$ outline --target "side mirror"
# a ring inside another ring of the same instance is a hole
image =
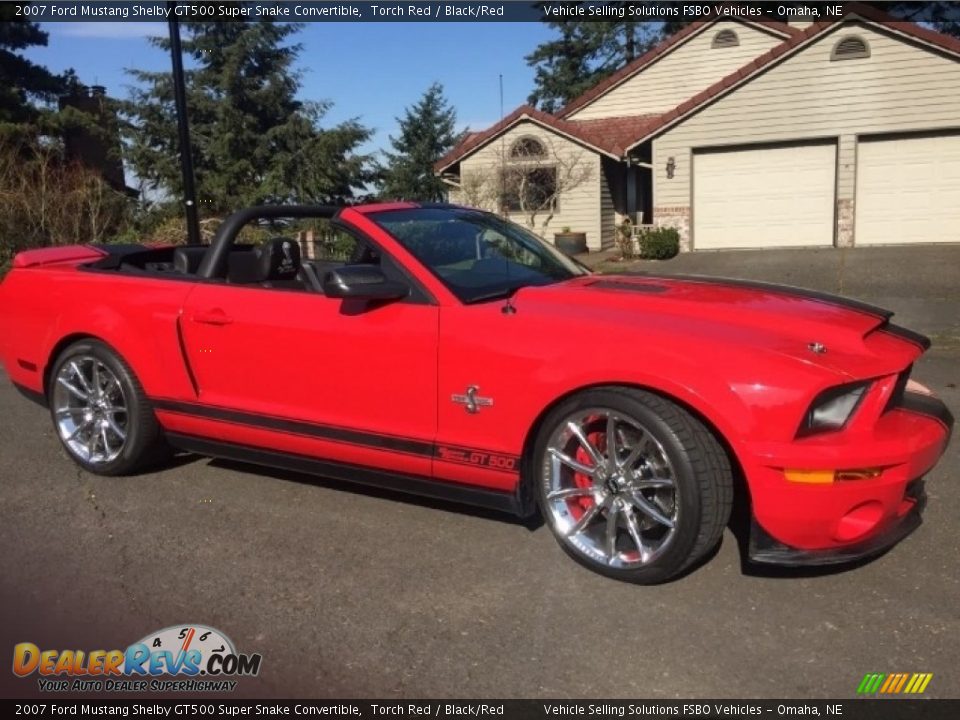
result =
[[[347,265],[330,271],[325,274],[322,285],[325,296],[333,298],[375,300],[398,300],[409,296],[409,287],[401,282],[389,280],[377,265]]]

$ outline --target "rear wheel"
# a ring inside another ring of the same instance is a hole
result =
[[[134,374],[120,357],[104,343],[94,340],[83,340],[70,345],[56,358],[50,377],[48,396],[54,427],[65,449],[72,459],[89,472],[102,475],[121,475],[135,472],[161,457],[165,448],[160,429],[151,406]]]
[[[581,564],[606,576],[647,585],[662,582],[683,571],[716,545],[729,518],[732,499],[732,475],[726,454],[710,431],[685,409],[655,394],[630,388],[606,388],[583,392],[560,404],[545,420],[535,450],[539,504],[545,520],[563,549]]]

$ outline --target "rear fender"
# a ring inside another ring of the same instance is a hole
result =
[[[148,396],[181,397],[195,397],[181,348],[177,327],[180,305],[154,310],[156,314],[148,319],[139,314],[132,316],[127,312],[102,303],[87,313],[68,312],[62,316],[45,339],[45,356],[44,378],[48,378],[50,370],[60,352],[73,341],[86,337],[100,340],[117,352],[131,368]]]
[[[4,313],[6,344],[3,349],[5,366],[13,382],[35,392],[44,393],[46,380],[57,355],[71,342],[84,337],[99,339],[117,352],[133,370],[147,394],[189,398],[195,396],[184,362],[178,331],[180,310],[193,285],[189,283],[120,275],[113,273],[77,270],[69,266],[16,268],[4,280],[2,298],[5,305],[11,305],[16,311]]]

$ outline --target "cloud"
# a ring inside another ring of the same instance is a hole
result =
[[[108,39],[126,39],[145,38],[151,36],[162,36],[166,34],[166,27],[163,23],[147,22],[74,22],[57,24],[56,29],[57,34],[70,37]]]

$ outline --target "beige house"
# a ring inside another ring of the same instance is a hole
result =
[[[869,245],[960,241],[960,41],[911,23],[895,21],[870,7],[860,7],[841,21],[785,24],[726,18],[694,23],[552,115],[523,106],[486,131],[469,135],[435,167],[450,186],[451,201],[489,207],[502,204],[514,219],[526,223],[548,238],[565,227],[586,233],[591,249],[611,245],[621,219],[679,229],[683,249]]]

